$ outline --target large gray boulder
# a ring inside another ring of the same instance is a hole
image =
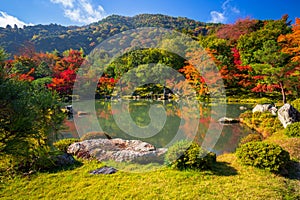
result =
[[[264,112],[268,111],[272,113],[272,115],[276,115],[277,110],[276,106],[275,108],[272,104],[258,104],[253,108],[252,112],[254,113],[255,112]]]
[[[68,149],[68,153],[81,157],[89,159],[90,158],[94,158],[101,161],[113,160],[119,162],[136,162],[143,163],[158,162],[162,162],[163,156],[166,152],[168,150],[164,148],[160,148],[156,149],[153,145],[139,140],[125,140],[117,138],[115,139],[100,139],[88,140],[76,143],[70,145]]]
[[[289,104],[285,104],[285,105],[281,107],[278,111],[278,118],[284,127],[285,128],[290,124],[300,121],[300,114],[293,106]]]

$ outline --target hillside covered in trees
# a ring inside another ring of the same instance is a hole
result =
[[[83,49],[87,54],[98,44],[105,39],[109,37],[124,31],[142,27],[161,27],[179,31],[196,37],[199,35],[205,35],[212,29],[218,25],[215,24],[205,23],[181,17],[174,17],[157,14],[156,15],[150,14],[142,14],[132,17],[127,17],[116,15],[110,16],[98,22],[83,26],[69,26],[67,27],[55,24],[45,25],[25,26],[24,28],[12,27],[8,25],[6,28],[0,28],[0,46],[4,48],[8,53],[17,54],[30,42],[38,52],[50,52],[56,49],[61,52],[70,49]]]
[[[180,31],[190,36],[205,49],[216,65],[223,80],[227,96],[234,96],[247,98],[252,97],[271,97],[285,102],[290,99],[299,98],[300,92],[299,76],[300,60],[299,26],[300,21],[297,17],[293,25],[287,15],[277,20],[238,19],[234,24],[208,24],[184,18],[178,18],[161,15],[144,14],[133,17],[111,16],[96,23],[81,27],[65,27],[57,25],[42,25],[26,27],[22,29],[8,27],[0,30],[0,44],[6,52],[10,53],[10,60],[6,60],[3,64],[8,77],[13,77],[46,84],[48,88],[54,89],[64,96],[71,95],[77,71],[86,59],[86,55],[104,39],[126,30],[141,27],[162,27]],[[104,74],[100,77],[97,92],[98,96],[111,95],[115,84],[128,71],[136,67],[135,76],[142,76],[147,64],[156,63],[169,66],[183,74],[195,90],[198,97],[207,97],[214,93],[208,89],[207,84],[201,74],[193,67],[194,63],[189,63],[178,55],[158,49],[143,49],[141,50],[134,50],[123,55],[107,66],[99,65],[95,67],[105,67]],[[196,52],[192,54],[188,52],[182,52],[191,61],[197,61],[203,52]],[[176,48],[176,38],[170,38],[162,42]],[[218,82],[215,76],[211,76],[210,82]],[[143,96],[152,91],[145,90]]]

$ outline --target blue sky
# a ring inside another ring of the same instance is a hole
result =
[[[53,23],[65,25],[82,25],[97,21],[111,14],[116,14],[128,16],[132,16],[143,13],[159,13],[174,16],[181,16],[205,22],[210,22],[233,23],[236,19],[248,17],[259,19],[279,19],[284,14],[289,14],[291,21],[300,16],[300,0],[208,0],[25,0],[0,0],[0,26],[4,27],[8,24],[17,24],[18,26],[38,24],[48,24]]]

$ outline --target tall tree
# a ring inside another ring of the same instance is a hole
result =
[[[281,52],[281,48],[276,41],[272,40],[267,40],[269,41],[264,42],[262,48],[254,53],[254,57],[259,62],[251,65],[256,73],[260,75],[260,81],[258,81],[258,84],[261,88],[261,85],[268,85],[267,89],[271,91],[277,88],[280,88],[283,103],[286,103],[286,96],[287,86],[291,84],[294,79],[293,73],[295,69],[295,65],[290,62],[290,57],[288,54]],[[259,88],[254,88],[253,92]]]
[[[32,162],[39,158],[37,152],[39,148],[48,147],[53,140],[53,136],[55,136],[62,124],[64,116],[60,109],[61,105],[56,95],[44,87],[35,87],[31,82],[25,81],[21,81],[15,78],[7,78],[7,76],[0,76],[0,153],[0,157],[5,156],[9,158],[13,162],[9,164],[17,164],[17,167],[24,167],[27,169],[31,167]]]
[[[292,33],[284,35],[280,35],[278,39],[278,42],[283,46],[282,51],[285,53],[287,53],[293,56],[292,59],[293,62],[297,62],[300,63],[300,18],[296,18],[296,21],[292,29]]]
[[[290,26],[290,22],[286,20],[288,20],[288,16],[286,15],[279,20],[274,20],[264,21],[264,26],[260,29],[254,32],[252,32],[248,34],[242,35],[239,39],[237,45],[237,47],[240,53],[242,62],[243,65],[247,65],[259,62],[260,61],[254,56],[255,52],[263,48],[263,44],[267,41],[271,40],[276,41],[281,34],[286,34],[290,32],[291,31]]]

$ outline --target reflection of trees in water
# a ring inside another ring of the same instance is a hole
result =
[[[241,137],[243,137],[252,132],[239,124],[231,125],[226,125],[224,126],[218,123],[217,119],[214,118],[215,113],[212,112],[210,105],[204,104],[198,104],[198,106],[192,105],[194,107],[183,106],[181,111],[180,108],[180,104],[174,101],[129,101],[129,112],[132,119],[138,126],[147,126],[151,121],[149,114],[149,110],[152,105],[156,104],[164,108],[167,116],[166,122],[163,128],[159,133],[152,137],[143,139],[142,140],[153,144],[158,147],[162,147],[168,144],[174,137],[179,130],[189,139],[193,139],[201,145],[205,137],[208,143],[218,141],[213,150],[218,153],[233,151],[237,145]],[[111,104],[115,102],[98,101],[96,104],[96,110],[98,119],[102,129],[115,139],[117,137],[125,139],[140,139],[129,135],[120,129],[114,120],[113,115],[118,115],[121,111],[121,109],[112,108]],[[198,126],[198,130],[196,136],[190,127]],[[213,134],[214,132],[218,132],[223,129],[219,138],[215,138],[217,134]],[[70,121],[66,125],[74,130],[74,127]],[[200,113],[199,124],[194,120]],[[210,134],[206,132],[209,128]],[[121,106],[125,106],[122,103]],[[186,115],[183,115],[184,111]]]

